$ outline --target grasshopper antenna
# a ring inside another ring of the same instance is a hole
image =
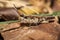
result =
[[[14,3],[13,5],[15,10],[17,11],[19,19],[20,21],[20,15],[21,15],[18,11]]]

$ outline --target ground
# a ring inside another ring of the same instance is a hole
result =
[[[60,27],[60,26],[55,24],[55,23],[42,24],[35,26],[31,26],[27,27],[29,26],[23,26],[25,27],[22,26],[21,28],[20,23],[12,23],[14,24],[9,24],[9,27],[8,25],[5,29],[4,28],[2,33],[1,31],[2,37],[3,35],[4,40],[59,40],[59,36],[57,35],[60,35],[60,29],[59,31]],[[15,29],[12,29],[13,28]],[[9,29],[11,30],[8,30]],[[5,30],[7,31],[4,31]]]

